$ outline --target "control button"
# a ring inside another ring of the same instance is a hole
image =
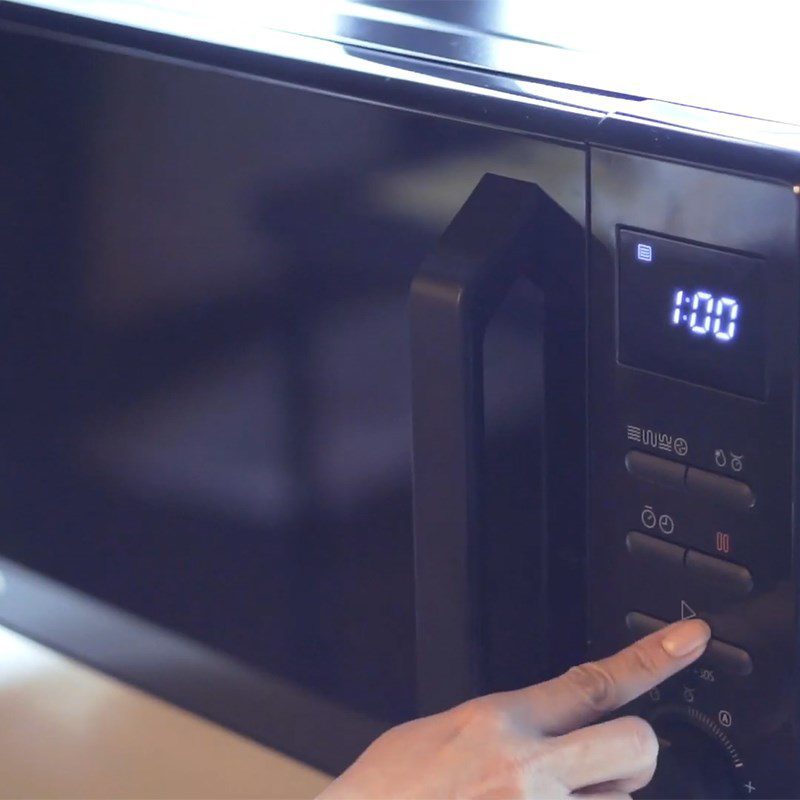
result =
[[[711,588],[735,597],[743,597],[749,594],[753,588],[753,579],[749,570],[742,566],[689,549],[686,555],[685,565],[690,576]]]
[[[638,639],[653,633],[667,626],[669,623],[639,612],[629,612],[626,616],[626,625],[636,639]]]
[[[752,659],[745,650],[712,638],[700,660],[728,673],[740,676],[749,675],[753,669]],[[626,626],[636,639],[649,635],[663,629],[671,623],[634,610],[626,615]]]
[[[753,670],[753,662],[748,652],[738,647],[713,639],[709,643],[702,657],[701,661],[730,674],[742,677],[750,675]]]
[[[626,547],[630,555],[643,563],[647,563],[660,568],[669,568],[682,569],[686,549],[676,545],[637,531],[632,531],[627,534],[626,541]]]
[[[625,462],[626,468],[630,474],[638,478],[655,483],[682,489],[687,468],[685,465],[663,458],[639,451],[631,450],[625,455]]]
[[[756,499],[752,489],[744,482],[726,476],[689,466],[686,478],[686,484],[689,491],[698,494],[714,499],[719,502],[739,510],[746,511],[754,507]]]
[[[753,662],[748,652],[740,648],[715,639],[711,639],[701,659],[702,662],[729,674],[743,677],[751,674],[753,670]],[[662,629],[671,623],[636,611],[626,614],[626,625],[636,640]]]

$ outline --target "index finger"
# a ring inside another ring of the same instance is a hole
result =
[[[507,695],[503,701],[512,703],[511,713],[546,735],[559,735],[593,722],[604,715],[617,709],[661,683],[696,660],[705,649],[711,634],[709,626],[699,618],[675,623],[647,636],[608,658],[574,667],[558,678]]]

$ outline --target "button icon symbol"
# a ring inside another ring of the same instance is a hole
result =
[[[645,506],[645,507],[641,515],[641,521],[645,528],[652,529],[656,526],[657,522],[656,516],[651,506]]]
[[[681,600],[681,619],[684,620],[696,618],[697,614],[684,600]]]
[[[732,470],[735,472],[741,472],[743,468],[743,461],[744,455],[738,455],[731,452],[731,462],[730,462]]]
[[[652,246],[647,244],[641,243],[637,243],[637,260],[648,263],[652,262],[653,257],[653,253]]]
[[[744,788],[748,791],[748,795],[755,791],[756,787],[752,784],[752,781],[748,781],[745,785],[744,783]]]
[[[721,449],[716,449],[714,455],[715,462],[718,467],[723,468],[727,466],[727,457],[725,451]]]
[[[659,528],[662,533],[666,535],[672,534],[674,530],[674,520],[670,515],[666,514],[662,514],[659,518]]]
[[[718,716],[719,721],[722,726],[728,728],[732,726],[733,722],[732,716],[730,712],[726,710],[720,710]]]
[[[627,425],[626,428],[627,438],[632,441],[637,442],[642,442],[642,429],[638,426],[631,425]]]
[[[676,437],[674,441],[673,447],[676,454],[680,456],[685,456],[688,452],[688,444],[686,440],[682,437]]]
[[[648,694],[651,700],[655,702],[659,702],[661,698],[660,690],[657,687],[650,690]]]
[[[684,686],[683,691],[683,698],[685,702],[689,703],[693,703],[695,700],[695,691],[693,687]]]

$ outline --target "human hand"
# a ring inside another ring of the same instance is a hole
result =
[[[471,700],[445,712],[399,725],[380,736],[352,765],[319,796],[318,800],[436,800],[443,798],[497,800],[511,798],[535,799],[580,796],[620,798],[648,784],[654,772],[659,747],[650,724],[637,717],[622,717],[594,724],[600,717],[624,705],[695,661],[703,653],[711,633],[707,623],[695,619],[672,624],[606,659],[577,666],[558,678],[516,691],[489,695]]]

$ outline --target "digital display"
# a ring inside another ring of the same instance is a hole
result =
[[[766,396],[764,324],[764,263],[762,259],[628,230],[619,230],[619,361],[624,364],[721,390],[761,399]]]
[[[701,336],[710,336],[721,341],[732,341],[736,338],[740,305],[738,299],[729,297],[716,297],[708,291],[698,290],[693,293],[683,289],[676,289],[674,297],[674,307],[672,313],[672,324],[679,326],[684,323],[691,333]]]

